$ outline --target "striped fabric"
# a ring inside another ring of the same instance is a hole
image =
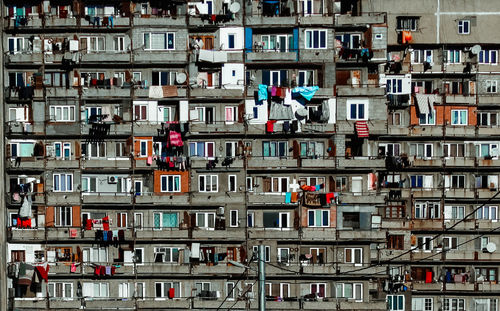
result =
[[[368,126],[366,121],[356,121],[355,126],[358,137],[369,137],[369,131]]]

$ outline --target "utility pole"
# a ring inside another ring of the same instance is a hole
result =
[[[259,311],[265,311],[265,305],[266,301],[265,292],[265,249],[264,245],[259,245],[258,248],[258,285],[259,299],[258,297],[259,305]]]

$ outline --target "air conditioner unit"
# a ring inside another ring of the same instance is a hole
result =
[[[217,215],[224,215],[224,207],[218,207],[217,211]]]
[[[108,176],[108,183],[111,184],[116,184],[118,181],[118,177],[116,176]]]

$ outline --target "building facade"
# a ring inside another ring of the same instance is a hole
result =
[[[3,180],[2,249],[1,310],[53,309],[58,310],[160,310],[193,309],[258,310],[256,246],[265,245],[266,308],[276,310],[411,310],[422,311],[499,310],[498,202],[499,147],[498,94],[500,37],[494,29],[500,19],[500,3],[490,0],[470,1],[438,0],[404,1],[382,0],[214,0],[195,1],[3,0],[2,7],[3,117]]]

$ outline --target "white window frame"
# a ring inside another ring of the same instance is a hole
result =
[[[308,212],[308,227],[318,228],[323,227],[330,227],[330,210],[326,209],[309,209]],[[318,213],[318,211],[321,215],[321,223],[319,224],[316,223],[316,213]],[[324,216],[324,212],[327,212],[328,219],[328,223],[327,225],[323,225]],[[314,224],[312,225],[310,225],[311,217],[311,211],[313,214],[313,218]]]
[[[443,301],[443,311],[465,311],[466,309],[466,300],[463,298],[444,298]],[[456,308],[452,307],[456,305]]]
[[[179,224],[179,215],[177,212],[173,212],[172,211],[168,212],[153,212],[153,220],[152,224],[153,226],[153,230],[160,230],[172,228],[177,228],[177,227]],[[177,214],[177,226],[175,227],[168,227],[164,226],[163,221],[163,215],[165,214]],[[159,215],[160,223],[159,222],[159,227],[156,227],[154,222],[155,216],[155,215]]]
[[[446,63],[449,64],[461,64],[462,62],[462,51],[460,50],[447,50],[446,53]],[[457,59],[457,55],[458,57],[458,62]]]
[[[182,296],[182,283],[178,281],[174,282],[170,281],[171,282],[154,282],[154,289],[155,293],[154,300],[164,300],[168,298],[168,289],[172,287],[174,283],[178,283],[179,287],[179,296],[173,297],[176,298],[181,298]],[[157,284],[161,284],[161,295],[160,297],[156,297],[156,288]],[[170,284],[171,287],[166,288],[165,284]]]
[[[228,192],[237,192],[238,188],[237,181],[237,175],[228,175]],[[233,186],[230,185],[232,184]]]
[[[124,52],[126,48],[125,47],[125,36],[115,36],[113,41],[114,47],[114,51],[117,52]]]
[[[434,303],[433,302],[433,298],[425,297],[412,297],[412,310],[415,311],[431,311],[435,310],[433,308]],[[418,304],[422,306],[422,308],[417,308],[417,302],[418,300]]]
[[[496,80],[487,80],[485,81],[486,89],[486,93],[492,94],[497,93],[498,87],[497,89],[498,81]]]
[[[459,20],[457,24],[458,28],[458,34],[470,34],[470,30],[471,24],[470,20],[466,19],[462,20]]]
[[[458,237],[445,236],[444,238],[443,236],[443,249],[445,246],[446,243],[448,245],[448,251],[451,250],[457,250],[458,248]],[[453,245],[453,243],[456,247],[454,249]],[[452,241],[455,240],[455,243]],[[445,243],[445,241],[446,241],[448,242]]]
[[[405,296],[403,295],[387,295],[386,298],[387,299],[388,311],[404,311],[405,309]],[[402,298],[402,302],[401,306],[398,305],[399,298]]]
[[[208,160],[215,159],[215,152],[216,154],[215,147],[215,142],[214,142],[194,141],[189,143],[189,153],[190,157],[199,158],[203,158]],[[197,153],[197,145],[201,143],[205,144],[204,145],[204,153],[202,156],[198,156]],[[213,154],[212,156],[208,156],[208,145],[212,145]],[[192,150],[193,146],[194,143],[194,146],[195,150]],[[194,152],[193,156],[191,154]]]
[[[73,174],[71,173],[54,173],[53,176],[53,192],[72,192],[73,190]],[[63,179],[65,180],[64,185],[65,183],[65,188],[63,191],[61,186],[63,185],[62,181]],[[56,182],[56,177],[57,175],[58,182]]]
[[[313,292],[312,291],[313,285],[316,285],[317,292],[314,293],[318,295],[318,298],[324,298],[326,297],[326,293],[327,285],[326,283],[311,283],[310,286],[310,293],[312,294]],[[319,296],[319,292],[320,287],[324,287],[324,292],[325,296],[323,297]]]
[[[348,100],[346,104],[346,119],[349,120],[356,120],[354,121],[361,120],[368,120],[369,116],[368,117],[369,109],[369,103],[365,101]],[[358,106],[363,105],[363,111],[364,115],[362,119],[359,116],[360,107]],[[352,117],[351,114],[352,106],[355,106],[356,112],[356,116]]]
[[[344,251],[344,262],[347,263],[354,264],[354,266],[362,266],[363,264],[363,248],[345,248]],[[360,262],[356,262],[356,257],[355,255],[356,251],[360,251]],[[351,261],[348,261],[347,258],[347,253],[348,251],[351,252]]]
[[[433,50],[415,50],[411,52],[411,63],[414,64],[422,64],[428,61],[426,60],[430,57],[431,63],[433,59]]]
[[[210,192],[215,193],[213,192],[218,192],[218,175],[199,175],[198,178],[198,188],[199,192]],[[201,187],[202,183],[202,179],[204,180],[203,184],[204,184],[203,190]],[[210,184],[207,183],[208,180],[210,180]],[[214,189],[214,185],[215,183],[215,187]]]
[[[144,32],[142,38],[143,36],[143,42],[144,50],[151,51],[160,51],[175,50],[176,41],[175,38],[175,32]],[[164,35],[166,40],[165,43],[164,48],[152,48],[152,35]],[[168,39],[169,35],[172,35],[173,37],[172,47],[169,47]]]
[[[404,79],[402,78],[389,78],[387,79],[386,80],[386,90],[387,94],[402,94],[403,92],[403,85]]]
[[[498,222],[499,217],[498,213],[499,211],[498,206],[492,205],[494,206],[486,205],[477,209],[476,213],[476,219],[479,220],[489,220],[492,222]]]
[[[467,126],[468,124],[468,110],[466,109],[452,109],[450,113],[450,119],[451,125],[458,126]],[[456,119],[457,123],[453,123],[453,114],[456,114],[454,113],[458,113]],[[460,112],[464,112],[465,110],[465,120],[463,120],[461,116],[463,114]]]
[[[161,175],[160,182],[160,191],[163,192],[181,192],[182,185],[181,184],[182,178],[181,180],[181,175]],[[172,187],[173,191],[169,191],[168,189],[170,188],[170,183],[173,183]],[[178,180],[178,188],[176,188],[175,181],[177,178]],[[165,188],[162,186],[165,185]]]
[[[224,115],[225,123],[229,125],[232,124],[233,124],[238,121],[238,107],[236,106],[225,106],[224,109]],[[231,112],[231,119],[228,120],[227,115],[228,115],[227,112],[229,109]]]
[[[140,212],[135,212],[133,218],[134,223],[133,224],[134,230],[138,231],[142,231],[144,227],[144,213]]]
[[[252,228],[255,227],[255,213],[253,212],[247,212],[247,226],[248,228]],[[250,218],[251,220],[251,226],[250,223]]]
[[[148,155],[148,140],[139,140],[139,150],[138,155],[141,157],[147,157]],[[143,150],[143,143],[145,144],[145,148]]]
[[[234,282],[226,282],[225,285],[225,291],[227,296],[227,300],[232,301],[234,301],[236,296],[237,289]],[[231,289],[229,288],[230,286],[231,288]]]
[[[304,35],[305,35],[304,46],[305,44],[305,49],[327,49],[328,45],[328,40],[327,36],[328,36],[327,30],[321,29],[307,29],[309,30],[305,30]],[[318,31],[318,39],[320,41],[316,43],[318,47],[314,47],[315,44],[314,39],[314,33]],[[321,33],[323,33],[325,38],[324,42],[324,46],[321,46],[321,41],[320,36],[321,38]],[[309,43],[308,36],[310,40],[310,42]]]
[[[73,283],[63,282],[49,282],[47,285],[47,289],[49,298],[55,298],[67,300],[71,299],[73,296]],[[56,294],[56,287],[59,283],[63,287],[62,290],[62,297],[57,297]],[[70,291],[70,295],[68,298],[66,295],[66,287],[68,287],[69,285]],[[50,292],[52,292],[52,296],[51,297]]]
[[[496,65],[497,65],[498,61],[498,50],[482,50],[479,52],[479,56],[478,60],[479,64]],[[492,62],[492,59],[495,58],[495,62]]]
[[[265,258],[264,259],[265,262],[270,262],[271,260],[271,250],[270,246],[265,245],[264,248],[265,252],[264,253]],[[256,245],[255,244],[252,248],[254,254],[258,255],[258,246]],[[258,261],[256,258],[255,261]]]
[[[23,52],[24,50],[25,43],[24,42],[24,37],[8,37],[8,42],[7,49],[10,45],[10,41],[13,41],[14,43],[14,50],[11,52],[10,50],[9,53],[15,54],[19,54]]]
[[[419,125],[435,125],[436,123],[436,111],[437,110],[433,109],[427,114],[419,114]],[[424,122],[422,122],[422,115],[424,115]],[[431,117],[432,115],[432,119]]]
[[[445,223],[446,221],[455,220],[460,220],[464,218],[465,216],[465,206],[445,205],[445,210],[444,215]]]
[[[353,300],[356,302],[362,302],[363,300],[363,283],[337,283],[336,286],[336,297],[339,298],[345,298],[349,300]],[[355,297],[356,295],[356,287],[360,288],[361,297],[359,298]],[[351,286],[351,295],[347,296],[346,291],[347,286]]]
[[[82,36],[84,37],[80,37],[80,43],[79,41],[80,44],[82,39],[83,39],[87,41],[87,48],[86,52],[89,53],[95,53],[106,52],[106,41],[104,36]],[[99,49],[100,43],[99,45],[99,41],[102,41],[102,45],[104,48],[104,50]]]
[[[196,227],[201,228],[208,230],[214,230],[215,228],[215,226],[216,216],[214,212],[197,212],[195,213],[196,217]],[[205,225],[201,227],[198,221],[198,217],[199,215],[203,215]],[[212,216],[214,220],[214,227],[209,227],[209,222],[210,216]]]
[[[75,106],[73,105],[51,105],[49,108],[50,121],[53,122],[74,122],[75,120]],[[64,119],[64,111],[66,111],[68,117]],[[59,110],[60,116],[60,118],[56,118],[57,113]]]
[[[465,157],[467,154],[467,144],[463,143],[447,143],[443,145],[443,154],[446,159],[461,157]],[[463,156],[459,156],[458,153],[459,148],[458,147],[459,145],[463,145],[464,149],[464,154]],[[454,145],[456,145],[456,149],[457,155],[451,155],[452,150],[451,146]],[[448,151],[446,154],[445,151],[444,146],[447,146]]]
[[[134,285],[134,290],[133,297],[139,300],[143,300],[145,296],[145,282],[135,282]],[[139,290],[138,289],[138,285],[141,284],[142,286],[141,294],[138,294]]]
[[[180,256],[179,254],[176,262],[174,259],[174,250],[177,250],[178,255],[179,253],[179,247],[165,246],[161,246],[163,247],[154,247],[153,252],[154,256],[153,257],[156,263],[156,258],[157,254],[163,254],[163,260],[160,262],[164,263],[175,264],[179,264]]]
[[[433,237],[429,236],[420,236],[418,237],[417,238],[417,242],[416,246],[412,249],[415,251],[428,252],[432,252],[432,251],[434,248],[433,242]],[[421,240],[422,242],[423,243],[419,243],[418,241]],[[420,248],[420,244],[421,244],[422,248]]]
[[[285,265],[289,265],[290,261],[290,248],[277,248],[277,259],[278,263],[285,264]],[[282,250],[285,254],[286,252],[286,258],[282,258]]]

